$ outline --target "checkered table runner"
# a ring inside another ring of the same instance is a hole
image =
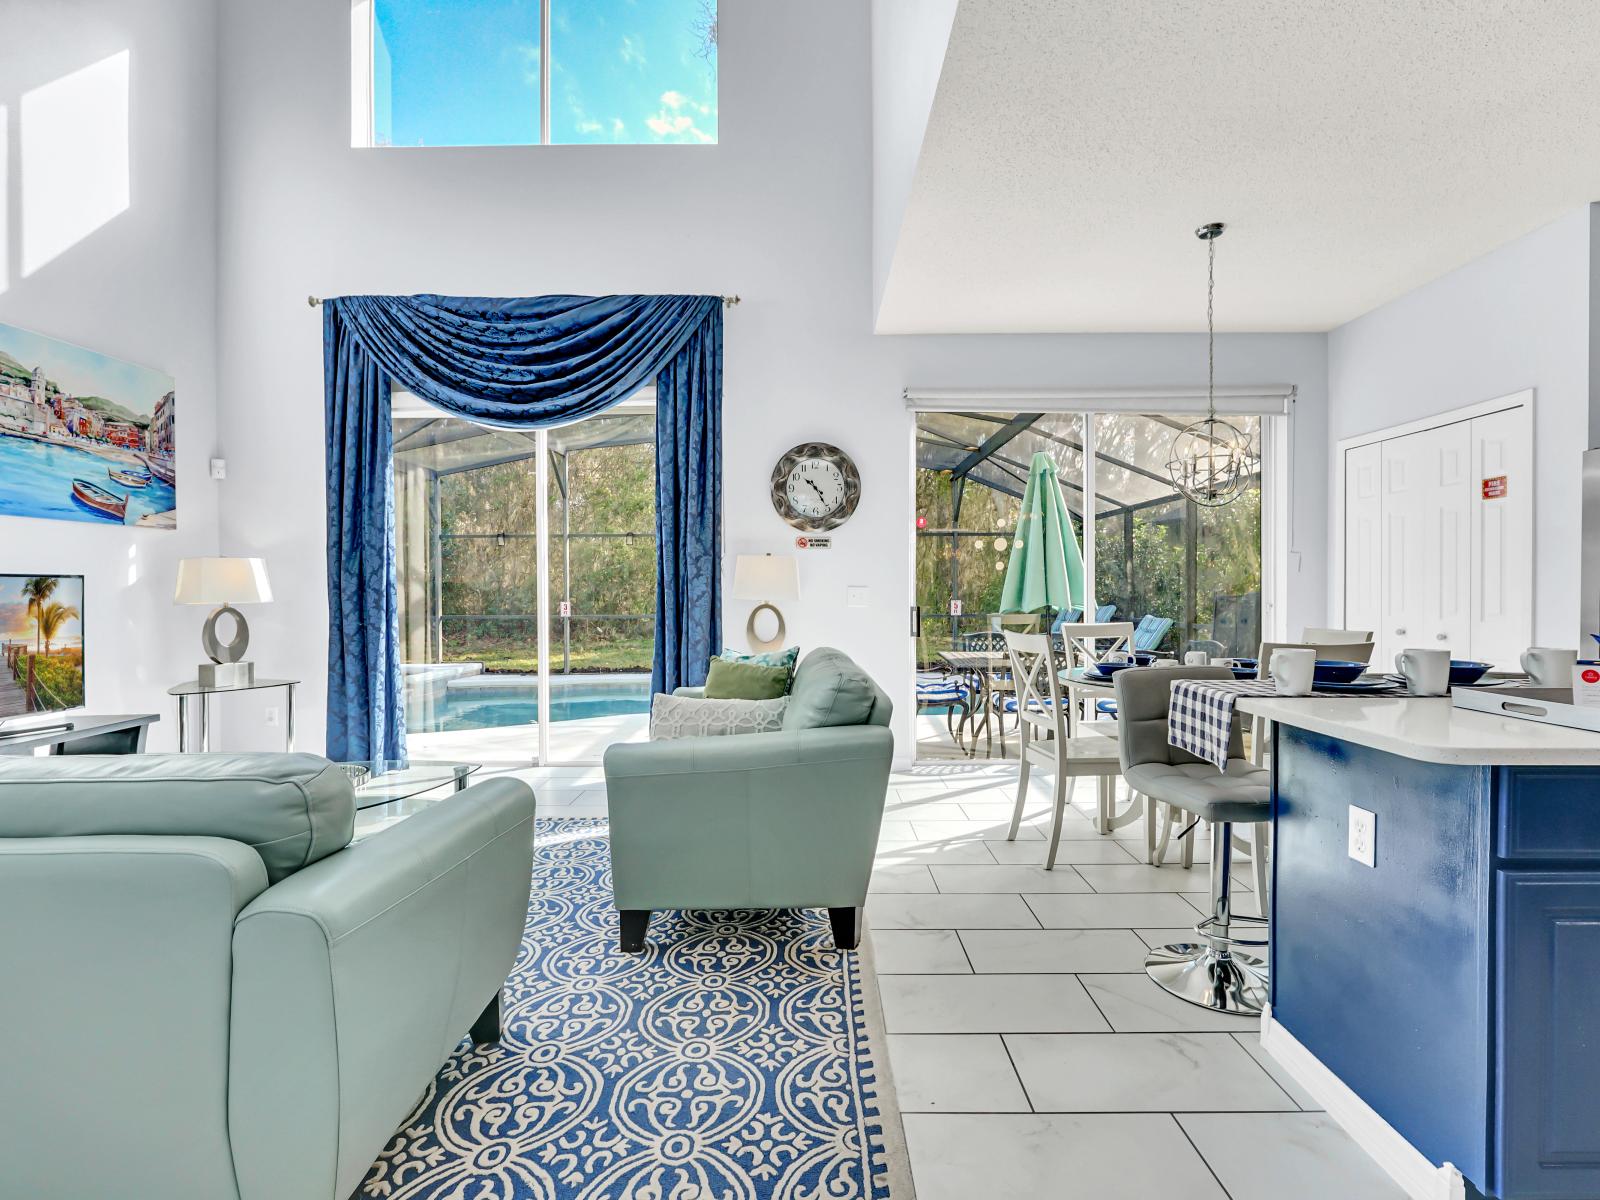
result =
[[[1217,766],[1219,770],[1226,770],[1235,705],[1240,697],[1276,695],[1276,685],[1269,680],[1218,681],[1210,680],[1181,680],[1172,683],[1169,713],[1169,743]]]

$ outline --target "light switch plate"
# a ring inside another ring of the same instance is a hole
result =
[[[864,586],[848,586],[846,590],[846,602],[848,607],[864,608],[868,606],[868,588]]]
[[[1348,857],[1369,867],[1375,867],[1375,847],[1376,817],[1373,812],[1351,805],[1348,810]]]

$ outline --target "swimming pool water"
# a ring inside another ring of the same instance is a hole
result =
[[[465,687],[432,689],[429,700],[420,702],[414,696],[407,710],[407,727],[410,732],[444,732],[531,724],[540,720],[536,686],[520,687]],[[551,720],[557,722],[611,716],[649,713],[650,705],[649,678],[641,676],[638,680],[608,680],[602,683],[563,678],[551,680]]]

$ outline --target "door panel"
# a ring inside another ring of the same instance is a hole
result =
[[[1472,657],[1514,668],[1523,649],[1532,642],[1533,539],[1531,490],[1532,450],[1527,421],[1522,411],[1515,408],[1471,421],[1472,467],[1468,480],[1472,498],[1471,538],[1475,560],[1471,644]]]
[[[1600,1092],[1593,1084],[1600,1071],[1600,1012],[1594,1004],[1594,980],[1600,977],[1600,879],[1591,874],[1502,871],[1499,876],[1499,987],[1497,1088],[1495,1122],[1496,1194],[1567,1198],[1600,1196]]]
[[[1383,618],[1383,543],[1382,448],[1379,442],[1347,450],[1345,457],[1346,501],[1345,534],[1345,628],[1380,630]]]

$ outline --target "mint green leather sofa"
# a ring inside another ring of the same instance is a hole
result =
[[[0,1195],[43,1200],[346,1200],[468,1028],[480,1042],[498,1037],[498,998],[523,936],[530,885],[534,797],[527,785],[506,778],[483,782],[353,844],[354,795],[342,771],[314,755],[92,755],[0,760]]]
[[[836,946],[856,947],[884,806],[893,750],[890,700],[856,664],[840,651],[819,647],[799,662],[782,731],[611,745],[604,757],[609,804],[614,901],[621,914],[621,949],[641,951],[652,909],[829,908]]]

